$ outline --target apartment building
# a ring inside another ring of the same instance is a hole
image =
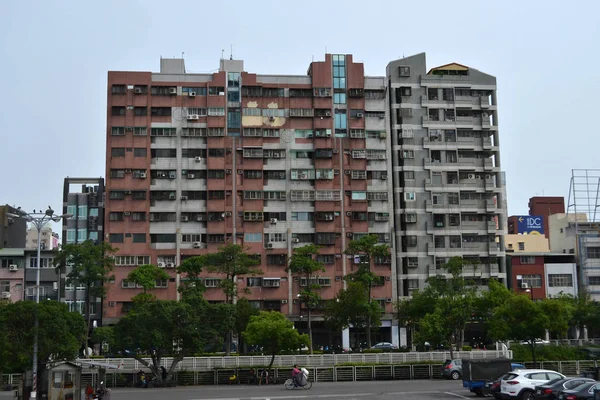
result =
[[[37,264],[37,249],[13,248],[0,249],[0,300],[7,300],[13,302],[24,300],[34,301],[36,296]],[[59,300],[59,284],[58,277],[53,264],[53,252],[50,250],[41,251],[40,264],[40,300],[49,300]]]
[[[426,70],[426,57],[423,53],[391,62],[387,67],[389,119],[391,136],[391,154],[393,162],[394,212],[399,296],[409,296],[417,289],[423,288],[426,278],[443,272],[440,268],[452,256],[462,256],[475,262],[480,273],[475,281],[484,286],[490,278],[506,281],[505,237],[506,233],[506,202],[504,174],[501,170],[500,160],[496,89],[496,78],[475,69],[455,63]]]
[[[18,209],[9,205],[0,205],[0,249],[5,248],[24,248],[26,243],[26,238],[27,222],[21,218],[14,218],[9,215],[14,214],[18,214]]]
[[[62,231],[62,244],[80,243],[87,240],[100,241],[104,239],[104,178],[68,177],[63,180],[63,212],[73,216],[63,220]],[[62,272],[59,280],[60,300],[68,305],[72,311],[78,311],[85,316],[85,305],[87,296],[85,286],[74,283],[67,283],[66,277],[70,271],[67,265]],[[98,299],[90,304],[90,314],[100,325],[102,320],[102,301]]]
[[[154,294],[163,299],[176,299],[181,278],[174,269],[184,258],[215,251],[224,243],[238,243],[260,258],[263,276],[240,279],[239,286],[251,288],[250,300],[259,308],[280,311],[299,322],[307,311],[296,299],[303,282],[284,272],[294,248],[313,243],[322,246],[320,258],[327,270],[316,278],[322,286],[321,295],[325,301],[331,300],[344,285],[343,277],[354,270],[354,258],[343,253],[348,241],[369,233],[377,234],[382,242],[393,247],[391,158],[386,106],[386,78],[365,76],[363,64],[354,62],[352,55],[325,55],[324,61],[311,62],[306,75],[263,75],[247,72],[241,60],[221,60],[219,71],[212,74],[187,73],[182,59],[161,59],[160,73],[110,71],[108,75],[107,154],[106,165],[106,231],[109,242],[119,249],[116,258],[115,282],[109,286],[104,316],[106,323],[112,323],[130,308],[132,297],[141,291],[126,280],[128,273],[139,264],[152,263],[164,268],[172,278],[160,283]],[[386,341],[396,337],[392,327],[392,300],[396,297],[395,258],[377,260],[374,270],[381,278],[372,295],[385,309],[382,328]],[[224,295],[217,286],[222,276],[207,273],[204,282],[208,289],[205,295],[211,301],[222,301]]]
[[[53,231],[52,226],[47,225],[42,229],[41,236],[41,250],[51,250],[58,247],[58,234]],[[37,249],[38,236],[38,232],[36,227],[32,223],[27,231],[26,238],[26,243],[25,248],[30,249]]]
[[[577,281],[577,268],[574,255],[558,253],[542,252],[524,252],[508,256],[509,262],[510,277],[508,281],[508,287],[519,293],[527,293],[533,300],[554,297],[564,294],[575,296],[578,294]]]

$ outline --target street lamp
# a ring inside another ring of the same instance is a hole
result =
[[[534,301],[533,290],[528,288],[528,289],[525,290],[525,292],[530,294],[530,297],[532,301]]]
[[[42,212],[41,210],[37,211],[35,209],[30,213],[21,210],[21,207],[17,208],[18,215],[11,213],[6,215],[13,218],[22,218],[28,222],[32,223],[37,228],[37,268],[36,273],[35,300],[38,305],[40,301],[40,281],[41,259],[41,243],[42,229],[50,222],[59,222],[62,218],[67,219],[73,216],[70,214],[56,215],[49,205],[47,210]],[[30,399],[36,400],[37,391],[38,335],[39,321],[37,307],[36,308],[34,323],[34,337],[32,369],[32,389]]]

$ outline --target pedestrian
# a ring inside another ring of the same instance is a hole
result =
[[[86,387],[85,392],[86,400],[92,400],[92,398],[94,391],[92,386],[89,382]]]
[[[165,382],[167,378],[167,374],[168,375],[165,367],[163,366],[161,366],[161,373],[162,381]]]

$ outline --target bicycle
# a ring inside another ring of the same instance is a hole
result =
[[[310,389],[312,386],[312,382],[308,380],[307,379],[307,383],[303,386],[301,386],[297,385],[293,379],[290,378],[285,381],[284,385],[287,390],[292,390],[298,388],[300,388],[306,390]]]

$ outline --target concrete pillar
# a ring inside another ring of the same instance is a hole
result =
[[[394,323],[391,327],[391,334],[392,344],[396,345],[396,346],[400,347],[400,341],[398,325],[394,325]]]
[[[399,347],[402,347],[407,346],[407,331],[406,327],[399,327]]]
[[[588,331],[587,326],[584,326],[583,331],[583,339],[587,341],[588,339]]]
[[[342,347],[345,348],[350,348],[350,339],[349,328],[347,328],[342,331]]]

